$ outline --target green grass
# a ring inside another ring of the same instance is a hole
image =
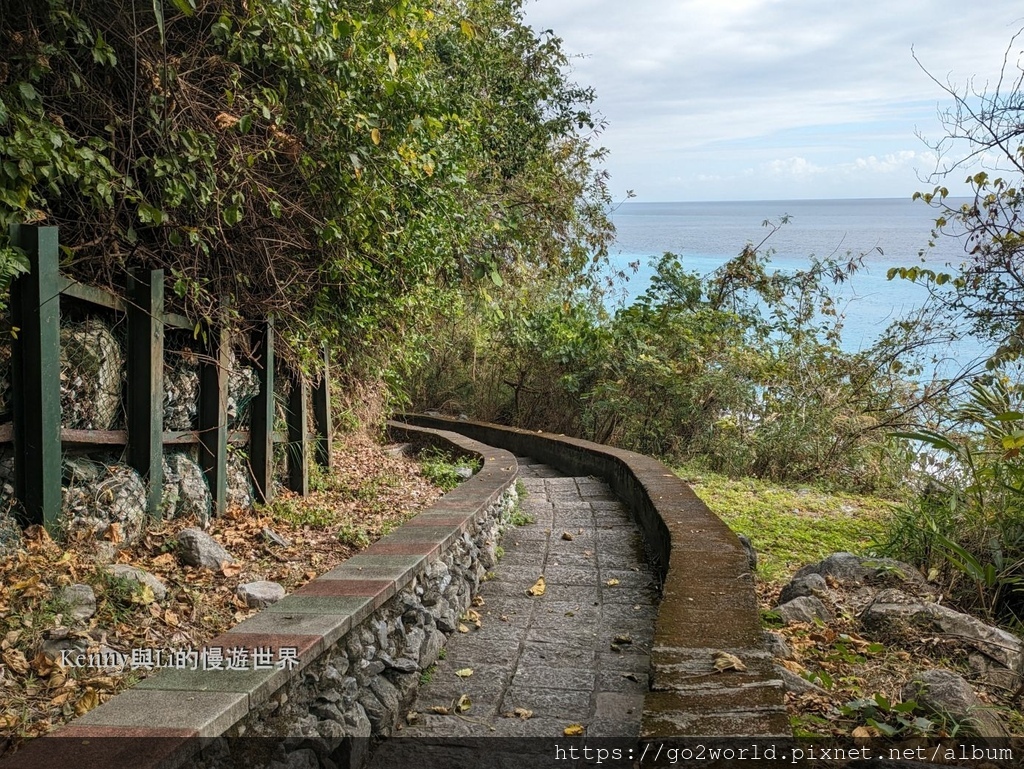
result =
[[[734,479],[700,470],[681,468],[675,472],[690,484],[708,507],[736,532],[749,537],[759,555],[758,576],[768,582],[785,582],[793,571],[803,565],[817,561],[834,552],[845,551],[869,555],[872,542],[879,540],[891,517],[893,501],[871,496],[829,492],[809,487],[790,487],[749,478]]]
[[[432,447],[427,447],[420,451],[417,457],[421,467],[421,474],[432,483],[445,491],[449,491],[455,488],[462,480],[456,472],[456,468],[469,468],[475,473],[481,469],[482,463],[480,459],[476,457],[461,456],[457,457],[448,452]]]

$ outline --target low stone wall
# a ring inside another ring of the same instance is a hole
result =
[[[487,445],[504,448],[519,456],[530,456],[572,476],[596,476],[606,481],[631,510],[643,534],[651,560],[664,584],[651,657],[651,690],[645,699],[641,738],[662,744],[674,738],[750,736],[790,738],[792,734],[784,706],[784,688],[773,670],[772,659],[764,643],[748,555],[734,533],[669,468],[651,457],[578,439],[475,422],[424,415],[406,415],[404,422],[432,428],[455,431]],[[745,669],[721,668],[721,651],[738,658]]]
[[[494,566],[498,536],[516,502],[514,456],[455,434],[408,429],[483,458],[482,470],[387,537],[197,650],[181,650],[171,665],[47,737],[30,742],[0,767],[57,767],[71,758],[85,766],[173,767],[267,766],[276,769],[287,767],[359,767],[372,738],[390,735],[424,672],[436,661],[447,635],[456,631],[485,572]]]

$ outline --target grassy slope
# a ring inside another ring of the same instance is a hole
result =
[[[817,561],[833,552],[846,551],[864,554],[870,551],[872,540],[883,533],[893,502],[881,498],[823,491],[810,487],[793,488],[754,479],[734,479],[711,473],[683,468],[675,471],[691,485],[712,511],[721,517],[735,532],[748,535],[759,555],[758,576],[768,582],[778,583],[786,581],[791,573],[801,566]]]

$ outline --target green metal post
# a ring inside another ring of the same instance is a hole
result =
[[[303,496],[307,496],[309,489],[309,447],[307,398],[309,390],[305,377],[300,374],[295,376],[290,394],[287,421],[288,425],[288,454],[289,488]]]
[[[128,388],[127,397],[128,463],[148,481],[147,513],[158,520],[161,516],[163,478],[162,465],[162,445],[163,423],[164,275],[163,270],[146,271],[137,269],[129,276],[127,304],[128,334]]]
[[[203,358],[200,368],[200,394],[199,413],[200,463],[208,482],[213,502],[214,515],[222,515],[226,508],[226,475],[228,427],[227,414],[229,355],[229,335],[225,328],[217,328],[209,330],[209,342],[207,354]]]
[[[12,244],[27,253],[31,266],[30,272],[14,281],[11,288],[12,324],[18,331],[12,347],[13,431],[15,454],[15,489],[28,523],[43,524],[51,531],[55,530],[61,506],[61,485],[60,328],[59,291],[58,228],[12,224],[9,231]]]
[[[320,379],[313,387],[312,394],[313,412],[316,436],[316,444],[315,459],[320,466],[327,469],[331,468],[332,442],[332,431],[330,401],[329,373],[329,354],[325,349],[323,370]]]

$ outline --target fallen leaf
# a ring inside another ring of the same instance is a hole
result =
[[[461,678],[467,678],[473,675],[474,671],[470,668],[464,668],[455,672],[455,675]]]
[[[502,716],[506,718],[518,718],[522,720],[527,720],[533,717],[533,711],[528,709],[519,707],[514,709],[515,710],[503,713]]]
[[[463,633],[468,633],[469,631],[469,627],[464,624],[460,623],[458,626],[458,632]]]
[[[613,643],[627,645],[629,645],[633,643],[631,636],[627,634],[621,634],[614,637]]]
[[[580,724],[574,724],[567,726],[563,731],[564,736],[582,736],[585,732],[585,728]]]
[[[443,706],[434,706],[428,709],[432,713],[440,715],[450,715],[451,713],[450,708]]]
[[[91,688],[87,688],[85,692],[75,704],[74,709],[76,716],[81,716],[87,713],[99,705],[99,696],[97,692]]]
[[[731,670],[739,672],[746,671],[747,669],[744,663],[737,656],[721,651],[717,651],[713,653],[714,667],[718,672],[723,672]]]
[[[612,578],[608,580],[604,583],[608,586],[615,586],[619,584],[620,582],[617,578]]]
[[[472,703],[468,695],[463,694],[459,698],[454,707],[454,711],[457,713],[463,713],[468,711],[471,707]]]
[[[234,577],[239,575],[242,570],[242,564],[239,562],[231,563],[226,561],[221,564],[221,573],[226,577]]]
[[[526,594],[535,597],[544,595],[546,588],[544,577],[540,576],[534,585],[530,588],[526,590]]]
[[[872,738],[878,735],[877,731],[865,726],[858,726],[852,731],[851,736],[855,738]]]
[[[414,711],[409,711],[406,716],[406,722],[411,725],[419,721],[420,714]]]
[[[485,605],[485,599],[480,595],[475,595],[472,600],[472,605],[475,607],[480,607]]]
[[[575,538],[573,536],[570,532],[566,531],[563,531],[561,538],[566,541],[571,541]]]
[[[179,618],[177,614],[169,610],[164,612],[163,619],[166,624],[172,627],[179,627],[181,623]]]
[[[2,658],[4,662],[13,672],[24,675],[29,672],[29,663],[23,652],[17,649],[9,649],[3,653]]]
[[[805,671],[805,668],[798,662],[791,660],[784,660],[777,660],[782,666],[791,672],[799,674]]]

